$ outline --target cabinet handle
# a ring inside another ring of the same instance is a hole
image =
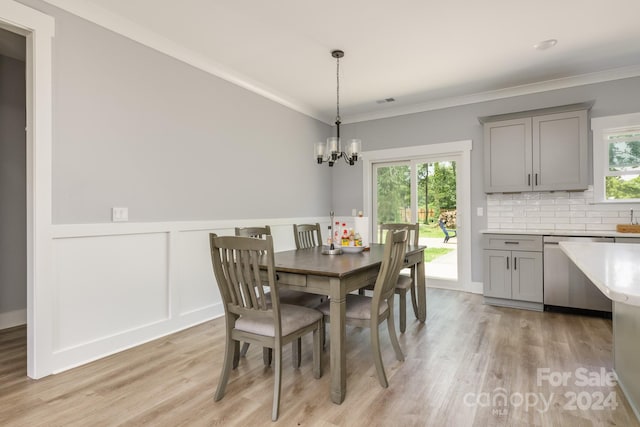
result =
[[[528,174],[528,184],[526,185],[531,186],[531,174]]]
[[[535,176],[535,186],[538,186],[538,173],[536,173]]]
[[[512,269],[517,270],[517,257],[514,257],[514,268]]]
[[[512,244],[516,245],[520,243],[521,242],[515,241],[504,241],[504,244]]]
[[[509,257],[507,257],[506,260],[506,269],[509,270]]]

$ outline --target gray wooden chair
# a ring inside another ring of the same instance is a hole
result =
[[[394,291],[399,295],[399,306],[400,332],[403,333],[406,331],[406,298],[407,292],[410,292],[412,305],[416,319],[418,316],[418,311],[416,293],[416,266],[410,268],[410,275],[400,274]],[[379,225],[379,235],[378,242],[384,241],[384,234],[390,231],[407,230],[409,234],[407,241],[416,247],[419,243],[419,223],[412,224],[408,223],[384,223]]]
[[[279,299],[281,304],[289,304],[302,306],[310,308],[314,308],[321,304],[322,300],[320,296],[308,293],[285,289],[279,289]],[[271,236],[271,232],[270,228],[267,224],[265,227],[235,227],[235,235],[241,237],[249,237],[263,239],[267,236]],[[301,361],[301,339],[296,342],[292,343],[292,361],[294,368],[299,368]],[[266,366],[270,365],[272,352],[267,348],[263,348],[263,359]],[[245,357],[249,347],[249,343],[244,343],[240,352],[241,357]],[[272,296],[268,293],[267,297],[268,299]]]
[[[272,411],[272,420],[276,421],[278,417],[282,375],[282,350],[284,345],[299,339],[309,332],[313,332],[313,370],[315,379],[322,377],[321,351],[321,337],[324,327],[322,313],[314,309],[280,303],[277,289],[272,236],[268,235],[264,239],[230,236],[220,236],[210,233],[210,244],[213,269],[223,302],[225,313],[226,339],[224,363],[215,395],[215,402],[223,398],[231,369],[238,367],[239,341],[255,343],[260,346],[273,349],[275,366],[274,393]],[[259,263],[261,258],[267,262],[267,279],[261,274]],[[267,284],[270,290],[270,300],[262,285]]]
[[[322,246],[323,242],[322,241],[320,223],[314,224],[293,224],[294,235],[295,243],[297,249],[308,248]]]
[[[397,338],[394,324],[393,301],[395,295],[394,291],[406,252],[407,242],[407,230],[387,233],[383,259],[375,284],[372,297],[356,294],[347,294],[346,301],[345,315],[347,324],[360,327],[369,327],[371,331],[371,349],[379,381],[382,387],[389,387],[382,360],[379,336],[379,325],[386,320],[392,345],[399,361],[403,361],[404,357]],[[330,321],[330,302],[328,301],[317,308],[324,314],[325,322]]]

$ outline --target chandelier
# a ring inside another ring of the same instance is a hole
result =
[[[315,155],[318,165],[327,162],[331,168],[337,159],[343,158],[348,165],[354,165],[358,159],[358,155],[361,151],[361,139],[350,139],[347,145],[346,152],[342,150],[340,135],[340,123],[341,125],[339,98],[340,92],[339,60],[344,56],[343,50],[335,50],[331,52],[332,57],[336,59],[336,79],[337,83],[336,98],[336,117],[335,121],[336,129],[336,136],[327,138],[326,143],[318,141],[315,145]]]

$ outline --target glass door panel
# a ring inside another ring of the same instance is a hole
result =
[[[382,223],[420,223],[420,244],[428,246],[425,252],[426,276],[448,280],[458,280],[456,224],[457,208],[457,185],[456,162],[445,158],[433,159],[416,159],[392,163],[379,163],[373,165],[373,232],[376,234],[371,241],[383,242],[384,237],[377,236],[378,225]]]
[[[377,164],[374,165],[374,215],[373,221],[374,227],[374,232],[377,233],[377,225],[381,223],[391,223],[412,222],[414,217],[412,214],[411,203],[411,166],[409,162],[391,164],[387,163]],[[378,236],[375,236],[373,241],[377,241]]]

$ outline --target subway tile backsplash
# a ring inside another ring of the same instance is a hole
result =
[[[487,194],[487,220],[489,229],[575,230],[580,231],[616,231],[616,224],[629,223],[630,215],[629,209],[636,206],[620,204],[594,204],[593,187],[589,186],[588,190],[581,192],[567,192],[563,191],[549,192],[535,192],[504,194],[500,193],[492,194]],[[640,218],[640,208],[636,214]]]

